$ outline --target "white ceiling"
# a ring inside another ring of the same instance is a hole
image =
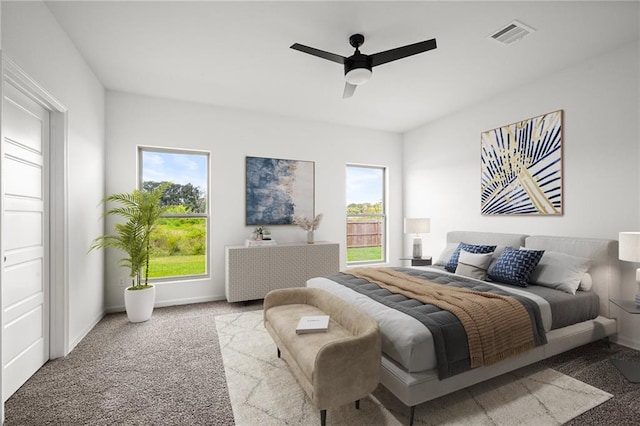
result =
[[[479,2],[334,2],[221,2],[217,1],[179,2],[53,1],[46,4],[107,89],[197,102],[398,132],[403,132],[503,91],[517,90],[519,86],[639,38],[639,2]],[[358,88],[353,98],[342,100],[343,70],[341,65],[289,49],[296,42],[345,56],[354,53],[347,39],[352,33],[363,33],[366,40],[361,52],[369,54],[433,38],[437,39],[438,49],[376,67],[371,81]],[[509,46],[502,46],[486,37],[515,18],[538,31]]]

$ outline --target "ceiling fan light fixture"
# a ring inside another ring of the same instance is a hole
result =
[[[345,76],[346,81],[350,84],[355,85],[360,85],[365,83],[371,79],[372,73],[371,69],[363,68],[356,68],[349,71]]]
[[[362,54],[359,49],[364,44],[364,36],[361,34],[353,34],[349,39],[351,46],[355,48],[353,55],[346,57],[314,48],[296,43],[290,46],[293,49],[327,60],[344,65],[344,74],[346,82],[343,94],[343,98],[348,98],[352,96],[357,86],[365,83],[371,79],[373,67],[428,51],[437,48],[436,40],[432,39],[423,41],[380,52],[370,55]]]

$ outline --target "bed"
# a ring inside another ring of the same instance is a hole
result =
[[[452,231],[447,234],[447,245],[439,261],[434,266],[407,268],[405,272],[429,277],[440,276],[449,281],[462,281],[499,288],[535,306],[539,327],[544,328],[544,340],[525,352],[488,365],[444,376],[433,340],[437,333],[433,333],[414,317],[385,305],[370,295],[335,281],[344,279],[344,274],[314,278],[307,281],[307,287],[321,288],[338,296],[374,317],[381,327],[383,343],[381,382],[402,402],[410,408],[409,423],[412,424],[416,405],[469,386],[616,333],[616,322],[609,317],[609,289],[619,284],[618,244],[613,240],[462,231]],[[584,282],[586,291],[573,289],[575,295],[562,283],[554,288],[540,285],[530,285],[525,288],[498,283],[489,279],[481,281],[469,276],[459,276],[460,269],[451,272],[444,270],[443,266],[460,243],[495,246],[491,268],[504,251],[515,249],[541,251],[546,253],[534,273],[542,283],[544,274],[561,269],[561,276],[569,275],[574,288],[575,275],[579,275],[580,289]],[[577,258],[584,261],[581,269],[572,264]],[[574,308],[572,304],[581,299],[582,309]],[[569,314],[579,310],[584,311],[574,319]],[[567,274],[565,263],[575,269]],[[352,281],[354,276],[346,275]]]

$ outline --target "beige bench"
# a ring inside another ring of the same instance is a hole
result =
[[[381,363],[381,339],[378,325],[372,318],[335,296],[323,290],[308,288],[291,288],[270,291],[264,300],[264,324],[277,346],[277,355],[285,359],[297,380],[314,405],[321,410],[321,425],[326,425],[326,410],[354,401],[359,409],[359,400],[372,392],[378,386]],[[296,327],[301,316],[330,314],[329,330],[324,332],[296,335]]]

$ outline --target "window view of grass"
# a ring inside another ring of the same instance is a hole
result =
[[[205,262],[205,255],[197,255],[193,256],[177,256],[155,257],[150,263],[149,278],[160,278],[172,276],[197,275],[201,275],[206,273]]]
[[[380,262],[385,260],[384,241],[386,220],[385,216],[384,197],[385,169],[380,167],[354,166],[349,165],[347,169],[347,204],[346,208],[347,218],[347,263],[370,262]]]
[[[376,203],[372,205],[368,203],[360,204],[352,204],[347,205],[347,263],[364,262],[381,262],[385,260],[383,246],[384,224],[383,216],[380,212],[382,207],[382,203]]]
[[[384,224],[379,216],[361,216],[357,215],[353,216],[348,214],[347,219],[347,263],[364,262],[377,262],[384,261],[383,240],[383,234]],[[353,210],[353,205],[349,205],[347,210]]]
[[[383,260],[382,253],[382,249],[381,245],[376,247],[347,247],[347,262],[356,262],[377,261],[375,260],[381,261]]]
[[[171,182],[164,193],[161,203],[167,209],[151,237],[151,252],[149,270],[149,279],[196,276],[207,274],[207,234],[208,206],[207,188],[209,159],[207,153],[186,151],[149,148],[140,148],[142,191],[151,190],[165,182]]]
[[[161,278],[175,276],[206,274],[206,218],[166,218],[161,220],[153,235],[152,242],[152,252],[150,265],[149,278]]]

